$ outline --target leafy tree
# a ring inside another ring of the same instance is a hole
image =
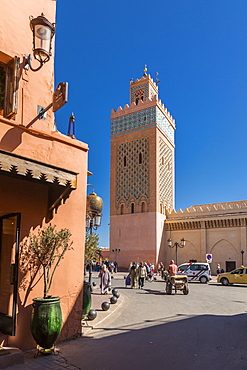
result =
[[[99,242],[99,235],[95,233],[89,234],[91,233],[87,233],[86,235],[85,246],[85,263],[89,263],[90,261],[94,259],[98,259],[100,257]]]
[[[56,269],[63,258],[66,251],[72,249],[72,242],[70,242],[71,232],[67,229],[62,229],[58,231],[55,230],[55,226],[50,225],[42,229],[39,229],[37,234],[29,233],[29,247],[33,255],[34,259],[37,259],[43,269],[44,287],[44,298],[46,298],[50,289]]]

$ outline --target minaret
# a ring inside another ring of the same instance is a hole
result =
[[[156,263],[164,258],[166,237],[164,225],[165,217],[165,209],[174,209],[174,139],[175,121],[165,107],[158,98],[158,86],[149,75],[145,64],[143,77],[130,82],[130,103],[111,112],[111,165],[110,218],[110,259],[115,261],[116,257],[112,250],[118,249],[118,262],[120,267],[128,268],[131,261],[144,261],[150,263]]]

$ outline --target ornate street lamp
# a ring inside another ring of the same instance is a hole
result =
[[[86,219],[86,228],[90,230],[91,234],[93,229],[95,230],[101,225],[101,221],[102,215],[101,213],[103,208],[103,201],[101,197],[99,197],[94,191],[87,196],[86,214],[87,212]],[[88,184],[89,185],[93,186],[94,185]]]
[[[103,202],[102,198],[97,195],[93,190],[87,197],[86,212],[86,229],[89,230],[91,235],[93,230],[97,230],[97,228],[101,225],[101,221],[102,215],[101,213],[103,208]],[[89,272],[89,282],[91,288],[92,272],[92,261],[90,261]],[[92,184],[91,184],[87,184],[92,186],[94,191],[94,187]]]
[[[33,54],[34,58],[41,64],[36,68],[32,68],[31,61],[32,57],[30,53],[26,58],[26,65],[28,65],[32,71],[37,71],[42,68],[45,63],[49,61],[51,55],[52,45],[52,40],[55,33],[55,23],[52,23],[42,14],[34,19],[32,16],[29,17],[30,21],[30,27],[32,31],[33,35]]]
[[[178,248],[182,248],[184,247],[186,242],[184,238],[181,239],[181,243],[175,242],[172,246],[172,240],[170,238],[166,241],[168,242],[168,246],[171,248],[174,248],[175,246],[176,250],[176,265],[178,262]]]

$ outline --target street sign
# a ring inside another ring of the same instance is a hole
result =
[[[55,92],[53,94],[53,112],[55,112],[61,108],[61,107],[67,103],[68,99],[68,83],[66,82],[62,82],[58,84],[58,85]]]
[[[211,263],[212,261],[212,254],[206,254],[206,259],[208,263]]]

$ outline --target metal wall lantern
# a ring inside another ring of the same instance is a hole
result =
[[[42,14],[36,18],[34,18],[31,16],[29,17],[30,21],[30,27],[33,33],[33,54],[34,58],[41,64],[36,68],[32,68],[31,61],[32,57],[30,53],[26,58],[26,65],[28,65],[32,71],[37,71],[42,68],[45,63],[49,61],[51,55],[52,45],[52,40],[55,33],[55,23],[52,23]]]

